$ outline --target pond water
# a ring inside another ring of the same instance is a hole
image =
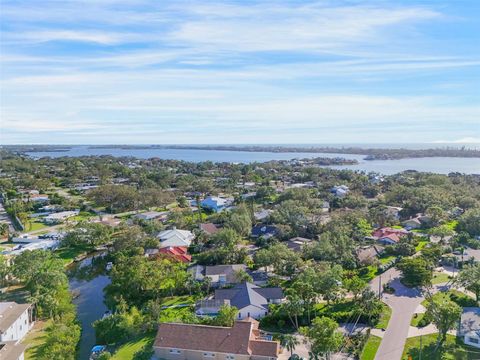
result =
[[[78,263],[73,264],[69,270],[69,277],[70,289],[75,296],[74,303],[77,307],[77,315],[82,327],[82,333],[79,348],[79,354],[78,359],[83,360],[88,360],[91,349],[96,343],[95,338],[95,332],[92,325],[94,321],[101,318],[107,310],[104,300],[104,296],[103,289],[110,283],[110,279],[105,273],[105,261],[102,254],[95,254]]]

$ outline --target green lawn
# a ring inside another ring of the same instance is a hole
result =
[[[16,285],[14,286],[10,286],[6,292],[2,293],[0,293],[0,301],[4,301],[8,302],[13,301],[19,303],[24,303],[28,302],[29,291],[25,290],[24,286]]]
[[[155,336],[155,334],[148,334],[144,336],[131,341],[126,343],[119,347],[110,360],[130,360],[134,359],[135,353],[141,350],[145,347],[152,347]]]
[[[373,335],[369,335],[369,337],[366,343],[360,356],[360,360],[373,360],[380,345],[382,339],[379,337]]]
[[[451,280],[448,274],[439,272],[434,272],[432,280],[432,284],[434,285],[436,284],[445,283]]]
[[[458,359],[471,360],[476,360],[480,359],[480,350],[466,345],[458,338],[452,335],[447,335],[446,343],[439,350],[435,351],[435,347],[437,336],[437,334],[432,334],[430,335],[426,335],[422,337],[422,346],[421,359],[437,360],[454,360]],[[420,359],[420,337],[407,338],[407,340],[402,357],[402,360],[408,360],[410,355],[413,360]]]
[[[425,313],[417,313],[419,314],[414,314],[414,316],[412,317],[410,325],[415,327],[419,327],[419,324],[421,320],[425,317]]]
[[[195,300],[190,296],[179,296],[177,297],[173,297],[167,298],[162,302],[162,306],[171,306],[185,304],[190,304],[186,307],[168,308],[163,310],[161,314],[161,322],[169,322],[180,321],[186,316],[188,316],[193,313]]]
[[[55,252],[63,261],[65,265],[66,266],[72,263],[76,257],[83,253],[88,252],[89,248],[61,248],[55,251]]]
[[[385,256],[387,257],[383,257],[379,258],[379,260],[381,264],[385,264],[395,259],[397,257],[395,256]]]
[[[39,221],[29,221],[25,226],[25,231],[35,231],[47,228],[48,226],[43,223]]]
[[[367,266],[368,272],[364,274],[360,275],[360,278],[365,281],[368,282],[372,280],[376,275],[378,270],[377,266],[371,265]]]
[[[27,347],[27,349],[25,352],[25,360],[32,360],[36,359],[41,355],[39,347],[42,345],[45,340],[45,329],[48,323],[43,321],[36,321],[36,322],[32,330],[30,330],[23,342]]]
[[[384,304],[383,305],[383,310],[378,323],[375,327],[375,328],[380,329],[384,328],[385,330],[388,326],[388,324],[392,314],[392,310],[388,305]]]
[[[415,251],[418,252],[422,250],[429,242],[428,240],[420,240],[415,248]]]

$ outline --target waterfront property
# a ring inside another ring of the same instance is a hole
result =
[[[18,304],[15,302],[0,302],[0,358],[8,360],[23,360],[24,356],[25,346],[21,342],[25,337],[34,324],[33,311],[33,304]]]
[[[217,289],[212,299],[203,300],[198,302],[196,306],[196,313],[199,315],[217,314],[221,306],[226,305],[235,306],[238,310],[238,319],[243,319],[252,318],[259,319],[268,314],[270,304],[276,304],[281,303],[284,298],[283,290],[278,287],[272,287],[262,288],[249,282],[243,282],[230,289]]]
[[[173,323],[163,323],[159,325],[157,335],[153,346],[156,358],[170,360],[205,359],[228,360],[276,360],[281,352],[279,343],[262,334],[258,327],[258,322],[250,318],[244,321],[236,321],[232,327],[225,327],[185,324]]]

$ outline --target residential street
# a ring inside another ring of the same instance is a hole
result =
[[[402,355],[406,340],[408,336],[411,320],[417,308],[424,299],[424,298],[418,289],[411,289],[406,287],[400,283],[400,272],[394,268],[391,268],[381,275],[372,280],[370,284],[371,288],[378,294],[380,276],[382,280],[382,284],[391,280],[391,285],[395,290],[395,294],[384,294],[382,300],[392,308],[392,315],[387,328],[383,335],[382,341],[376,355],[375,360],[400,360]],[[446,285],[438,285],[434,287],[434,291],[437,291]]]

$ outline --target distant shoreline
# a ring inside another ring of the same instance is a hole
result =
[[[421,149],[393,148],[365,148],[358,146],[299,146],[277,145],[91,145],[87,148],[96,149],[118,149],[127,150],[164,149],[196,150],[217,151],[258,152],[281,153],[331,153],[342,154],[365,155],[365,160],[394,160],[412,158],[445,157],[480,158],[480,150],[474,149],[452,147]],[[36,152],[67,152],[78,145],[12,145],[3,147],[9,150],[21,153]]]

